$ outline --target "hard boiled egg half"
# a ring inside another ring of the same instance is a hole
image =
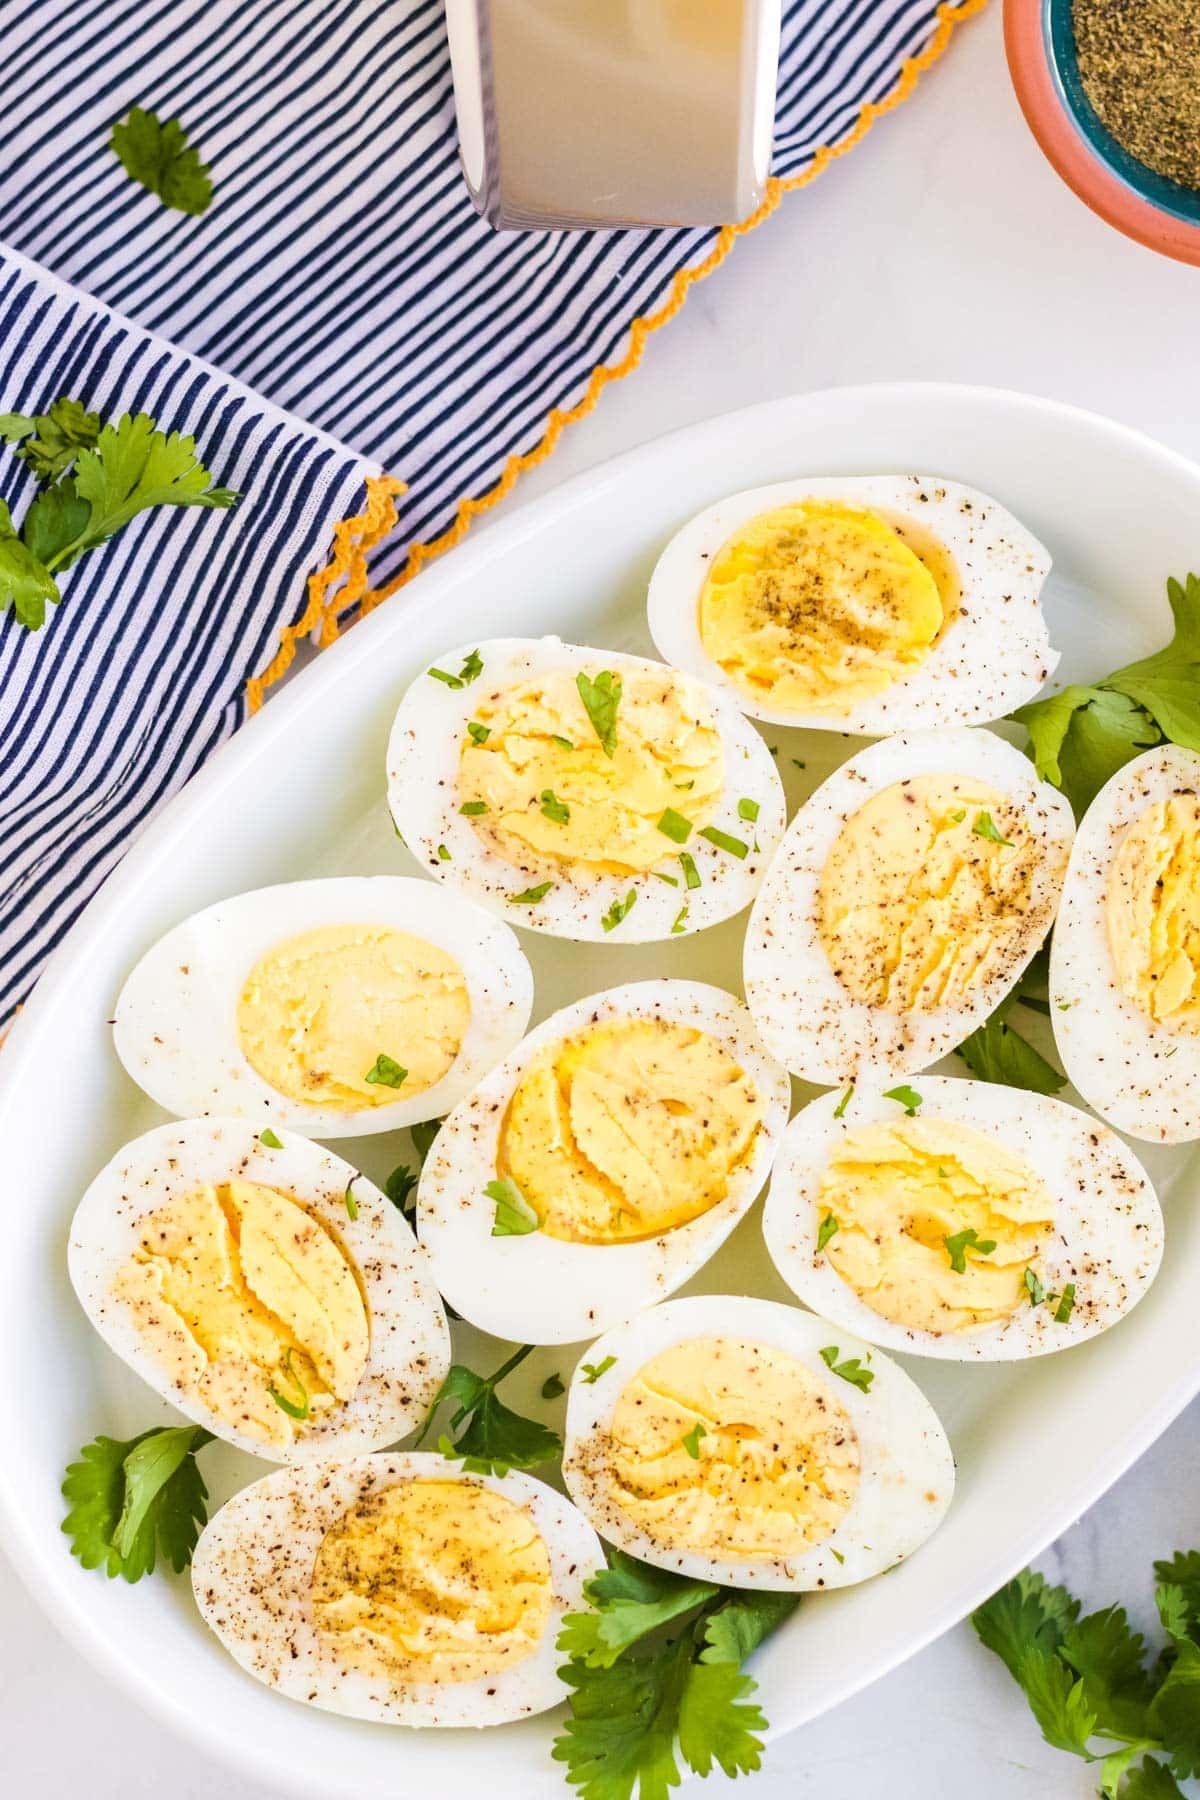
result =
[[[651,636],[664,659],[709,681],[752,716],[777,723],[872,735],[996,720],[1033,696],[1057,664],[1040,608],[1040,593],[1051,563],[1045,548],[1001,505],[978,491],[936,476],[805,477],[736,494],[699,513],[670,540],[651,577],[647,607]]]
[[[1161,745],[1130,761],[1103,787],[1082,820],[1072,853],[1052,947],[1050,988],[1055,1038],[1067,1073],[1083,1098],[1112,1125],[1138,1138],[1171,1144],[1200,1138],[1200,755],[1179,746]]]
[[[671,1293],[717,1250],[763,1186],[788,1114],[791,1089],[786,1073],[762,1047],[744,1003],[715,987],[685,980],[652,980],[624,985],[578,1001],[549,1017],[447,1117],[425,1162],[418,1191],[418,1231],[441,1291],[464,1317],[495,1336],[526,1342],[560,1344],[591,1336]]]
[[[997,1084],[924,1076],[899,1099],[857,1088],[847,1100],[828,1094],[805,1106],[786,1131],[764,1212],[763,1233],[775,1265],[795,1294],[827,1320],[889,1349],[954,1360],[1013,1360],[1066,1348],[1104,1331],[1137,1304],[1156,1274],[1163,1248],[1163,1220],[1147,1173],[1115,1133],[1071,1105]]]
[[[422,880],[386,877],[341,877],[268,887],[218,902],[177,925],[144,955],[123,986],[115,1011],[114,1045],[129,1074],[162,1106],[179,1116],[213,1113],[340,1138],[395,1129],[442,1115],[518,1041],[528,1022],[533,992],[532,974],[512,930],[464,900]]]
[[[500,1477],[463,1473],[437,1454],[411,1453],[365,1456],[304,1469],[281,1469],[245,1488],[222,1506],[203,1531],[192,1562],[193,1588],[203,1617],[235,1660],[255,1678],[293,1699],[354,1718],[410,1726],[489,1726],[539,1713],[566,1698],[556,1641],[563,1614],[584,1608],[583,1585],[604,1566],[598,1538],[573,1505],[537,1480],[516,1472]]]
[[[571,1496],[603,1537],[642,1560],[698,1580],[777,1591],[842,1587],[881,1572],[911,1554],[941,1522],[953,1494],[954,1466],[950,1446],[930,1403],[896,1364],[838,1326],[788,1306],[752,1298],[708,1295],[667,1302],[595,1342],[569,1388],[563,1473]]]
[[[89,1185],[72,1220],[69,1247],[70,1278],[93,1324],[112,1349],[171,1404],[218,1436],[269,1461],[306,1462],[378,1448],[404,1436],[422,1420],[450,1364],[446,1317],[425,1257],[403,1217],[375,1186],[341,1158],[304,1138],[224,1118],[166,1124],[127,1144]]]
[[[413,681],[398,709],[387,752],[389,799],[397,828],[415,855],[441,880],[515,923],[580,941],[643,942],[703,929],[739,912],[752,898],[786,823],[782,784],[766,746],[733,703],[691,676],[646,659],[547,639],[497,639],[470,649],[451,650]]]
[[[996,1007],[1034,955],[1054,920],[1073,834],[1070,806],[1057,790],[1037,779],[1026,757],[986,730],[959,729],[886,738],[851,757],[801,807],[768,871],[751,915],[743,956],[747,999],[766,1046],[794,1073],[822,1085],[921,1070],[953,1049]]]

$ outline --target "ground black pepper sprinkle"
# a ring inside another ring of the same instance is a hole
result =
[[[1200,0],[1072,0],[1072,16],[1080,77],[1087,96],[1105,126],[1128,153],[1156,173],[1200,191]]]

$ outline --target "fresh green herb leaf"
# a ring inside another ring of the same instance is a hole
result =
[[[1200,1549],[1176,1554],[1172,1559],[1154,1562],[1154,1571],[1161,1588],[1170,1587],[1181,1597],[1186,1623],[1186,1634],[1200,1644]],[[1171,1635],[1183,1635],[1174,1631]]]
[[[416,1152],[423,1162],[440,1130],[443,1123],[441,1118],[417,1122],[409,1130]]]
[[[581,671],[577,677],[577,690],[605,755],[611,760],[615,754],[617,735],[617,716],[622,694],[621,677],[610,671],[598,673],[594,681]]]
[[[710,826],[702,829],[699,834],[716,847],[742,860],[748,855],[749,847],[747,843],[716,828]]]
[[[1046,1291],[1043,1283],[1032,1268],[1026,1268],[1023,1278],[1025,1287],[1030,1299],[1030,1303],[1035,1306],[1042,1304],[1045,1298]]]
[[[71,1551],[88,1570],[103,1566],[108,1577],[134,1582],[153,1571],[159,1554],[179,1573],[189,1564],[200,1529],[207,1517],[207,1490],[195,1461],[196,1452],[212,1440],[212,1433],[191,1426],[155,1428],[125,1442],[101,1436],[82,1448],[79,1459],[68,1466],[61,1490],[70,1507],[61,1527],[71,1541]]]
[[[681,844],[686,842],[693,829],[692,822],[672,808],[666,808],[659,819],[657,829],[674,842]]]
[[[543,816],[552,822],[565,826],[570,820],[570,809],[568,805],[558,800],[552,789],[548,788],[542,791],[540,798],[540,810]]]
[[[817,1238],[816,1249],[818,1254],[824,1251],[827,1245],[840,1228],[839,1221],[831,1214],[827,1214],[820,1222]]]
[[[484,1188],[485,1195],[495,1203],[495,1215],[491,1233],[494,1237],[527,1235],[540,1229],[539,1215],[527,1201],[518,1185],[511,1178],[501,1177],[489,1181]]]
[[[551,741],[559,747],[569,752],[574,750],[574,743],[568,738],[559,734],[551,734]]]
[[[352,1192],[354,1181],[359,1178],[356,1176],[351,1178],[346,1187],[344,1197],[344,1203],[348,1217],[352,1222],[358,1219],[359,1214],[357,1202]]]
[[[399,1089],[407,1077],[408,1071],[402,1067],[393,1059],[385,1053],[379,1053],[374,1064],[364,1077],[367,1084],[383,1085],[393,1089]]]
[[[966,808],[951,811],[949,815],[950,821],[955,824],[962,823],[966,817]]]
[[[824,1346],[819,1353],[822,1359],[833,1373],[865,1393],[869,1391],[874,1378],[874,1372],[866,1368],[860,1358],[849,1358],[839,1363],[839,1346]]]
[[[549,880],[510,897],[511,903],[521,905],[532,905],[542,900],[555,884]]]
[[[615,900],[601,919],[602,928],[607,933],[612,931],[628,914],[636,903],[637,891],[631,888],[622,900]]]
[[[678,887],[679,883],[678,878],[657,869],[652,869],[650,872],[653,876],[662,882],[673,887]]]
[[[980,1256],[991,1255],[995,1250],[997,1245],[995,1240],[981,1239],[973,1227],[968,1227],[957,1233],[944,1236],[943,1241],[948,1253],[952,1270],[958,1273],[966,1273],[966,1251],[971,1248]]]
[[[685,851],[680,853],[679,859],[684,875],[686,888],[690,890],[698,888],[701,884],[701,878],[693,858],[690,853]]]
[[[1068,1322],[1071,1316],[1075,1302],[1076,1288],[1074,1283],[1069,1283],[1064,1286],[1061,1298],[1055,1313],[1055,1322],[1064,1324]]]
[[[445,862],[452,860],[451,853],[448,848],[444,843],[440,843],[437,847],[436,853],[438,860]]]
[[[833,1112],[833,1117],[839,1119],[843,1117],[856,1088],[852,1082],[844,1090],[838,1103]]]
[[[31,630],[39,630],[45,622],[47,604],[58,604],[61,597],[57,584],[34,552],[14,534],[0,535],[0,613],[12,606],[17,623]]]
[[[678,912],[670,928],[672,935],[681,934],[685,931],[690,907],[685,903]]]
[[[749,798],[740,798],[737,807],[738,816],[744,821],[752,823],[757,821],[760,809],[759,803]]]
[[[310,1412],[307,1390],[301,1378],[294,1368],[292,1347],[288,1346],[284,1354],[283,1363],[284,1372],[299,1396],[299,1400],[295,1401],[282,1394],[273,1386],[268,1387],[268,1392],[279,1408],[295,1420],[307,1420]]]
[[[1045,985],[1044,954],[1040,951],[1021,979],[984,1022],[957,1047],[957,1052],[977,1078],[1052,1096],[1066,1086],[1066,1080],[1027,1039],[1008,1022],[1013,1007],[1019,1003],[1041,1010],[1040,997],[1031,993],[1031,989]]]
[[[486,802],[480,801],[470,801],[464,803],[459,809],[461,815],[471,817],[486,815],[489,809]]]
[[[907,1084],[903,1084],[895,1088],[884,1092],[883,1097],[892,1099],[903,1106],[907,1117],[915,1116],[922,1103],[923,1097]]]
[[[510,1469],[530,1469],[557,1458],[562,1452],[562,1440],[544,1424],[513,1412],[498,1399],[496,1389],[529,1355],[533,1346],[523,1346],[488,1377],[481,1377],[464,1365],[452,1365],[415,1441],[415,1448],[426,1439],[439,1408],[445,1403],[456,1403],[449,1422],[456,1439],[438,1438],[441,1454],[463,1460],[467,1472],[503,1475]]]
[[[258,1135],[260,1143],[270,1149],[282,1149],[282,1142],[273,1129],[268,1128]]]
[[[476,746],[481,746],[487,742],[491,734],[490,728],[477,721],[468,721],[467,730],[468,734]]]
[[[417,1186],[418,1177],[408,1164],[400,1164],[393,1169],[384,1182],[384,1191],[387,1197],[411,1224],[415,1216],[415,1203],[410,1204],[410,1198]]]
[[[473,682],[482,672],[484,666],[477,649],[471,650],[467,655],[459,672],[459,678],[464,686]]]
[[[0,438],[17,446],[17,454],[31,470],[40,484],[47,487],[61,480],[71,469],[80,450],[95,446],[101,427],[100,415],[88,411],[80,401],[63,396],[52,402],[45,414],[29,416],[17,414],[0,415]]]
[[[546,1400],[553,1400],[562,1396],[565,1391],[565,1386],[559,1374],[555,1372],[545,1379],[541,1388],[541,1397]]]
[[[691,1458],[698,1460],[700,1453],[700,1441],[708,1435],[707,1428],[698,1420],[689,1432],[684,1434],[680,1441],[682,1446]]]
[[[597,1364],[584,1363],[580,1365],[585,1385],[595,1384],[617,1362],[615,1356],[610,1355]]]
[[[1003,836],[995,825],[989,812],[982,809],[977,815],[972,826],[973,834],[1003,846],[1012,847],[1013,841]]]
[[[431,678],[452,689],[461,689],[464,684],[459,676],[435,666],[431,666],[427,672]]]
[[[163,121],[153,112],[133,106],[124,120],[113,124],[109,144],[130,177],[160,199],[168,207],[197,217],[207,211],[213,196],[213,186],[207,167],[201,163],[198,151],[189,144],[183,126],[178,119]]]

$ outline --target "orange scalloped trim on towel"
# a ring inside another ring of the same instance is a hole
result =
[[[462,540],[474,519],[506,497],[522,474],[551,456],[565,428],[591,413],[605,387],[631,373],[640,363],[647,339],[680,311],[691,288],[721,265],[739,238],[759,226],[777,207],[784,194],[811,184],[833,162],[859,144],[877,120],[909,98],[920,78],[942,55],[958,26],[982,11],[989,0],[963,0],[958,4],[939,5],[937,27],[925,49],[903,64],[896,85],[883,100],[864,104],[850,133],[836,145],[819,147],[807,168],[793,177],[770,177],[763,200],[755,212],[739,223],[722,227],[712,251],[697,265],[676,273],[669,295],[659,309],[632,321],[628,350],[616,363],[595,366],[582,399],[571,410],[552,409],[543,436],[531,451],[510,455],[497,482],[480,497],[468,496],[459,501],[454,524],[433,541],[411,545],[405,566],[391,582],[376,590],[363,585],[352,595],[349,581],[328,605],[313,602],[314,583],[322,583],[322,599],[338,570],[320,572],[310,580],[310,621],[284,630],[279,653],[263,675],[247,684],[250,711],[258,710],[265,691],[291,663],[296,639],[319,624],[321,647],[338,636],[337,616],[351,599],[360,599],[359,617],[367,613],[414,578],[425,565]],[[341,549],[340,530],[363,523],[352,519],[335,526],[335,564]],[[403,484],[395,483],[393,491],[403,492]]]

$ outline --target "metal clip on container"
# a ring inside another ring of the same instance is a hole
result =
[[[646,225],[708,225],[741,220],[759,205],[769,173],[781,18],[780,0],[448,0],[447,13],[463,171],[476,206],[499,229],[592,228]]]

